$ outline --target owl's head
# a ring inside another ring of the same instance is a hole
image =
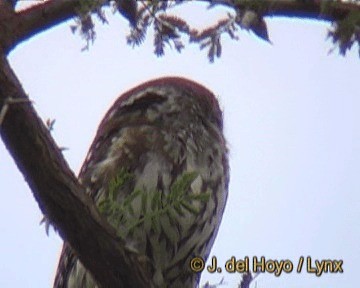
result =
[[[142,125],[139,121],[151,122],[154,121],[181,121],[185,122],[206,121],[213,124],[222,131],[223,126],[222,113],[215,95],[209,90],[203,86],[191,80],[179,77],[165,77],[146,82],[130,90],[119,97],[115,102],[104,118],[98,130],[106,129],[108,123],[117,119],[122,122],[126,118],[126,123],[135,122]]]

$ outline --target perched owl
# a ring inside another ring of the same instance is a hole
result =
[[[192,257],[199,256],[206,260],[209,254],[220,225],[228,193],[229,169],[226,143],[224,138],[222,113],[216,98],[208,89],[190,80],[174,77],[155,79],[136,87],[119,97],[107,113],[100,125],[79,175],[79,180],[103,213],[119,233],[129,248],[146,257],[151,265],[153,287],[194,287],[198,285],[200,275],[191,271],[189,264]],[[54,283],[54,288],[86,288],[99,287],[91,275],[72,252],[70,246],[65,242]]]

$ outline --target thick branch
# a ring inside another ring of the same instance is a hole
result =
[[[50,136],[49,132],[37,115],[22,88],[20,83],[13,72],[5,56],[0,57],[0,110],[3,117],[0,127],[0,134],[6,146],[29,185],[42,211],[59,231],[60,235],[68,241],[84,265],[94,276],[103,287],[149,287],[149,279],[145,269],[137,260],[137,255],[126,250],[123,242],[116,236],[116,232],[98,212],[92,201],[84,192],[73,173],[69,168],[54,140]]]
[[[317,20],[335,21],[343,19],[350,11],[360,11],[360,5],[353,2],[352,3],[339,1],[329,4],[322,12],[322,2],[325,2],[329,0],[315,0],[311,1],[291,0],[244,0],[201,0],[203,1],[215,3],[229,7],[236,7],[244,10],[250,6],[261,7],[263,16],[286,17],[307,18]]]
[[[14,28],[14,39],[13,43],[14,47],[21,42],[30,38],[36,35],[40,32],[44,31],[57,25],[76,16],[76,9],[79,4],[80,0],[50,0],[21,11],[17,13],[17,15],[13,22]]]
[[[343,3],[339,2],[331,4],[332,5],[322,11],[321,6],[321,1],[296,1],[280,0],[276,1],[266,0],[269,4],[269,8],[265,14],[267,16],[288,17],[307,18],[317,20],[334,21],[341,20],[346,17],[349,12],[357,10],[360,11],[360,5],[353,3]]]
[[[0,40],[3,50],[8,53],[20,43],[36,35],[40,32],[44,31],[53,27],[76,16],[76,13],[80,0],[50,0],[43,3],[39,4],[18,12],[11,17],[7,17],[6,21],[6,25],[11,34],[5,36],[0,34]],[[4,19],[0,17],[0,26],[4,24]],[[0,2],[6,2],[6,0],[0,0]],[[105,3],[105,0],[101,1]]]

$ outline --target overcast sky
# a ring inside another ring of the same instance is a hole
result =
[[[198,47],[188,47],[181,55],[168,48],[165,57],[158,59],[153,53],[151,36],[141,47],[133,49],[126,45],[127,22],[122,18],[108,13],[110,26],[97,25],[97,40],[87,53],[80,51],[84,44],[83,40],[70,32],[70,21],[37,36],[16,48],[9,57],[12,65],[42,120],[56,119],[53,135],[58,145],[69,148],[64,154],[72,169],[77,173],[95,134],[97,126],[107,110],[118,96],[133,86],[160,76],[177,75],[195,80],[212,90],[218,97],[224,111],[225,133],[230,151],[231,181],[228,202],[219,233],[210,256],[217,256],[221,266],[232,256],[241,259],[255,256],[278,261],[288,259],[294,264],[294,271],[276,277],[269,273],[261,274],[256,281],[257,288],[303,287],[332,288],[357,287],[360,257],[360,179],[360,125],[359,60],[356,47],[344,58],[335,53],[326,55],[332,44],[325,40],[329,24],[322,22],[267,18],[272,46],[241,30],[238,42],[223,38],[223,56],[213,64],[209,64],[205,51],[199,51]],[[47,237],[44,227],[39,225],[42,215],[32,193],[0,140],[0,192],[3,199],[0,211],[0,287],[31,287],[46,288],[52,286],[62,241],[53,230]],[[313,261],[326,259],[343,260],[344,273],[325,273],[319,277],[304,271],[297,273],[296,266],[301,256],[311,256]],[[205,26],[214,15],[204,12],[204,5],[190,5],[180,12],[194,24]],[[203,273],[202,282],[218,283],[223,276],[229,287],[235,287],[240,278],[239,274],[224,273],[218,274]]]

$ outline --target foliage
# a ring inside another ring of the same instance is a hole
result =
[[[184,39],[187,38],[189,43],[198,44],[200,49],[207,49],[207,55],[211,63],[222,55],[222,35],[227,35],[234,40],[238,39],[238,28],[250,31],[260,38],[271,43],[269,38],[266,21],[264,17],[273,15],[276,1],[232,0],[219,0],[209,1],[209,9],[220,6],[225,6],[230,9],[226,16],[210,26],[201,31],[189,26],[187,22],[178,15],[173,15],[169,12],[176,7],[193,1],[178,0],[166,1],[154,0],[150,1],[144,0],[137,1],[133,0],[112,0],[113,12],[118,11],[130,21],[130,32],[127,38],[127,44],[134,46],[138,46],[144,41],[149,27],[154,27],[154,51],[157,56],[164,56],[166,46],[174,47],[176,51],[180,52],[185,48]],[[340,54],[344,55],[356,43],[360,44],[360,10],[356,9],[341,19],[333,22],[333,28],[328,35],[339,48]],[[106,23],[103,7],[109,5],[111,1],[99,0],[81,0],[81,5],[77,22],[72,28],[73,31],[78,31],[87,42],[86,50],[95,38],[94,22],[91,15],[95,14],[102,22]],[[322,13],[328,12],[337,7],[339,1],[332,0],[320,1],[319,17]],[[294,0],[311,6],[313,1]]]
[[[75,24],[70,26],[72,33],[79,32],[80,36],[86,41],[86,45],[81,50],[88,50],[90,43],[93,44],[96,38],[95,25],[91,14],[94,13],[102,23],[107,23],[106,17],[103,9],[98,0],[93,0],[89,1],[85,0],[81,0],[77,12],[78,16],[75,20]]]
[[[249,288],[251,284],[254,280],[259,274],[255,274],[255,276],[250,272],[242,274],[242,279],[240,283],[238,284],[238,288]]]
[[[341,55],[345,55],[348,49],[350,50],[354,43],[358,43],[359,55],[360,58],[360,11],[351,11],[344,19],[333,24],[333,29],[328,32],[328,37],[332,38],[332,42],[338,45],[339,49]],[[335,49],[333,48],[330,52],[331,52]]]
[[[175,49],[179,52],[186,46],[183,43],[183,38],[187,37],[190,43],[194,43],[199,45],[200,49],[208,48],[208,57],[211,63],[214,61],[215,57],[219,58],[222,52],[221,37],[224,33],[234,40],[238,40],[237,32],[239,27],[251,31],[264,40],[269,41],[266,24],[261,16],[252,10],[247,10],[235,9],[235,15],[228,13],[223,19],[219,19],[216,24],[207,28],[202,31],[190,27],[185,20],[176,15],[171,15],[166,12],[178,5],[183,4],[184,1],[141,1],[144,5],[139,9],[138,18],[138,22],[137,26],[131,28],[130,34],[127,38],[127,43],[133,46],[141,44],[145,38],[148,27],[153,25],[154,29],[154,39],[155,53],[158,57],[164,55],[164,48],[166,44],[170,46],[174,45]],[[209,8],[215,7],[215,3],[211,3]]]
[[[203,288],[217,288],[221,286],[223,286],[227,284],[224,280],[224,276],[219,283],[212,284],[208,282],[207,282],[202,286],[200,287]]]
[[[196,216],[200,212],[196,204],[199,202],[208,202],[210,195],[208,192],[196,194],[188,193],[191,185],[198,175],[196,172],[188,172],[178,177],[171,187],[167,195],[162,191],[151,191],[135,189],[120,202],[118,200],[119,192],[135,177],[129,173],[125,169],[121,169],[117,176],[110,181],[108,188],[108,196],[99,202],[99,211],[106,216],[111,224],[116,228],[120,237],[124,239],[127,234],[132,233],[134,229],[140,225],[144,225],[153,229],[158,232],[161,226],[160,219],[165,213],[171,218],[175,218],[187,211]],[[136,212],[134,206],[140,203],[137,208],[141,207],[141,214],[139,218],[135,216]]]

